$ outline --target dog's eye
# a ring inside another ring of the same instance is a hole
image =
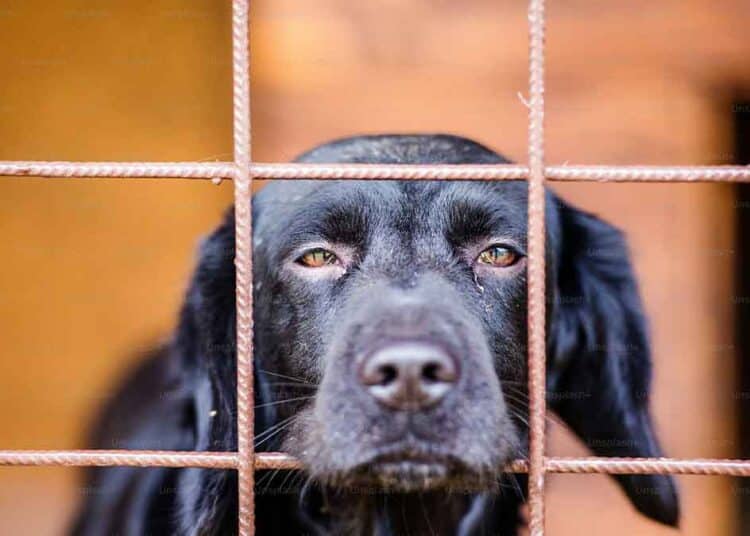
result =
[[[479,263],[493,267],[497,267],[500,268],[512,266],[519,260],[520,256],[514,250],[502,245],[493,245],[480,253],[477,259]]]
[[[335,265],[338,261],[336,255],[329,251],[322,248],[316,248],[308,251],[301,255],[296,261],[297,263],[310,268],[318,268],[330,265]]]

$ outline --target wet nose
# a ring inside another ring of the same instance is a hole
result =
[[[370,393],[379,403],[393,409],[411,411],[421,410],[437,404],[457,383],[459,376],[459,368],[455,359],[439,346],[420,342],[401,342],[388,345],[371,354],[362,362],[359,372],[359,380],[364,389]]]

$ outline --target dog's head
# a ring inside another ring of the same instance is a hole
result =
[[[526,218],[527,190],[525,182],[276,181],[254,196],[254,234],[256,358],[259,445],[280,447],[298,456],[314,479],[337,488],[361,484],[402,492],[449,487],[492,489],[506,461],[525,455],[528,418],[526,380]],[[548,404],[596,454],[612,456],[660,456],[648,411],[650,360],[645,320],[624,241],[618,230],[547,193]],[[445,136],[389,136],[355,138],[328,144],[301,157],[304,162],[430,163],[502,163],[502,157],[469,140]],[[210,344],[221,346],[232,334],[231,297],[220,295],[217,279],[234,275],[225,253],[231,246],[231,223],[206,243],[195,287],[200,289],[197,328],[205,330]],[[669,476],[616,476],[637,509],[664,523],[676,524],[678,507],[674,488]],[[223,370],[231,387],[230,366],[212,363],[209,370]],[[213,398],[227,399],[214,388]]]

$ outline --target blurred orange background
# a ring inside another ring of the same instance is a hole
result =
[[[169,336],[194,259],[194,247],[231,203],[231,185],[189,180],[0,179],[0,448],[81,448],[86,423],[139,351]],[[343,135],[395,132],[447,132],[473,137],[517,161],[525,161],[526,139],[527,43],[525,1],[256,0],[252,7],[253,157],[260,161],[284,161],[315,144]],[[214,0],[146,1],[0,0],[0,160],[231,160],[231,57],[230,2]],[[732,164],[731,123],[733,91],[750,87],[749,42],[746,35],[750,4],[742,0],[692,0],[573,2],[550,2],[548,31],[547,156],[551,163]],[[734,312],[735,194],[728,185],[570,185],[556,187],[566,198],[609,219],[628,233],[653,329],[655,370],[654,408],[663,443],[670,457],[730,457],[736,455]],[[673,532],[637,516],[608,477],[552,475],[549,479],[548,528],[550,534],[666,535]],[[60,534],[81,492],[75,470],[51,468],[0,468],[0,534]],[[739,535],[736,497],[745,490],[726,477],[681,477],[683,499],[682,534]],[[580,455],[586,450],[552,424],[553,454]]]

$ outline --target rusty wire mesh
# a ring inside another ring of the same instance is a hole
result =
[[[239,535],[254,535],[254,471],[260,469],[299,469],[300,463],[285,453],[253,453],[252,251],[251,187],[253,178],[276,179],[497,180],[527,179],[529,186],[528,326],[529,342],[530,452],[528,461],[518,460],[509,464],[505,470],[529,473],[530,533],[535,536],[544,534],[544,473],[682,474],[750,476],[750,460],[643,458],[557,458],[545,456],[544,433],[545,408],[544,181],[665,182],[750,182],[750,166],[545,166],[544,157],[544,0],[529,0],[529,120],[528,165],[405,165],[252,163],[251,158],[249,67],[249,0],[233,0],[232,21],[234,162],[86,162],[0,161],[0,176],[76,177],[181,178],[233,180],[236,217],[237,365],[237,406],[238,448],[236,452],[199,452],[112,450],[0,450],[0,465],[29,466],[89,466],[196,467],[237,470],[239,478]]]

